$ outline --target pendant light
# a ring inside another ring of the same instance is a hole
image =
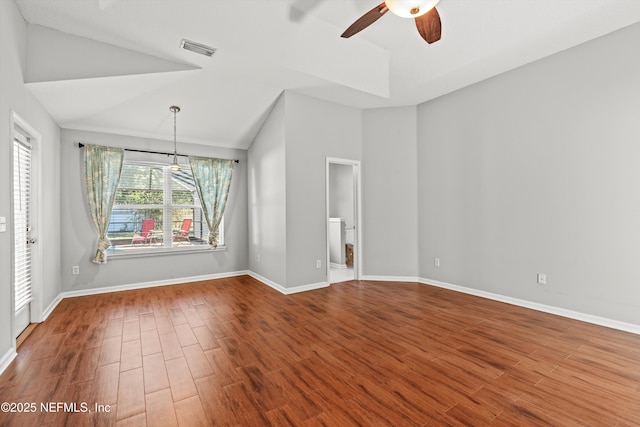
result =
[[[174,117],[174,145],[173,162],[170,166],[171,171],[180,171],[181,169],[180,165],[178,164],[177,157],[177,153],[176,130],[176,114],[180,111],[180,107],[174,105],[169,108],[172,113],[173,113]]]

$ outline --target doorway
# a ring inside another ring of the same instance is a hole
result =
[[[41,314],[34,303],[36,293],[34,284],[37,283],[40,257],[36,248],[36,237],[38,230],[38,206],[37,163],[37,146],[40,138],[38,133],[34,130],[14,112],[12,116],[12,178],[13,196],[12,217],[13,255],[13,305],[14,309],[13,336],[15,339]]]
[[[327,158],[326,165],[326,212],[327,234],[327,258],[325,264],[327,268],[327,282],[335,283],[353,280],[359,280],[361,276],[361,243],[360,228],[361,220],[360,175],[360,161],[334,158]]]

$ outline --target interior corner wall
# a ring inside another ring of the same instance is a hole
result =
[[[61,183],[62,219],[61,223],[62,235],[61,242],[63,291],[77,291],[116,286],[127,286],[170,279],[178,279],[247,270],[248,265],[247,254],[247,151],[243,150],[223,148],[178,142],[181,151],[192,155],[240,159],[239,163],[234,167],[232,183],[225,213],[225,240],[226,250],[146,257],[122,258],[109,258],[107,264],[99,265],[91,261],[96,251],[97,237],[88,212],[83,187],[83,150],[78,148],[78,142],[117,147],[166,152],[172,152],[172,141],[165,141],[104,133],[63,129],[61,137],[62,171]],[[71,276],[72,266],[79,266],[80,274]],[[166,156],[158,155],[159,159],[167,160]]]
[[[418,278],[418,204],[417,200],[418,162],[416,158],[417,142],[417,108],[413,106],[364,110],[363,115],[363,224],[363,263],[365,276],[378,276]]]
[[[324,283],[327,281],[325,262],[327,255],[327,247],[326,194],[325,190],[326,176],[326,158],[330,157],[361,161],[362,143],[362,110],[340,105],[291,92],[285,92],[286,108],[285,130],[286,158],[286,288]],[[321,260],[321,268],[316,267],[317,260]]]
[[[249,198],[248,231],[249,235],[248,252],[249,270],[283,287],[286,283],[286,190],[285,139],[285,96],[280,96],[248,150],[248,186]]]
[[[60,131],[58,127],[41,105],[25,87],[23,78],[26,66],[26,23],[13,1],[0,1],[0,96],[0,216],[7,218],[7,231],[0,233],[0,359],[10,350],[14,343],[11,328],[14,312],[11,302],[13,276],[12,255],[13,251],[12,230],[12,166],[11,116],[13,110],[39,133],[42,139],[38,149],[43,160],[41,168],[37,171],[41,186],[42,204],[39,208],[43,214],[37,243],[43,252],[41,282],[43,291],[42,298],[34,302],[45,309],[59,293],[61,288],[59,243],[60,239],[60,204],[58,196],[60,192],[60,157],[59,153]]]
[[[640,56],[635,54],[640,36],[640,23],[418,106],[419,220],[420,274],[426,281],[430,279],[620,321],[640,324],[640,200],[638,188],[640,181],[640,129],[638,118],[640,107]],[[537,273],[547,274],[547,285],[536,284]],[[434,267],[433,257],[440,257],[441,267]]]

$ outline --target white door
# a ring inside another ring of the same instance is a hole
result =
[[[35,242],[32,232],[31,215],[32,211],[31,162],[32,147],[27,136],[14,131],[13,152],[13,176],[14,204],[13,215],[14,251],[14,294],[15,312],[14,337],[16,337],[29,325],[31,316],[30,309],[32,299],[32,247]]]

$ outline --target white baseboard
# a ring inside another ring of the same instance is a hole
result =
[[[330,286],[330,283],[326,282],[320,282],[304,285],[294,287],[290,288],[286,288],[286,290],[285,294],[287,295],[308,291],[324,288]]]
[[[332,262],[330,262],[330,268],[342,269],[346,269],[347,267],[347,265],[345,264],[340,264]]]
[[[368,275],[364,275],[361,280],[380,281],[408,282],[419,282],[419,278],[412,276],[388,276]]]
[[[640,335],[640,325],[615,320],[562,308],[533,302],[484,291],[425,278],[418,278],[419,283],[430,285],[451,290],[485,298],[539,311],[602,326],[624,331]]]
[[[73,297],[93,295],[114,292],[154,287],[187,283],[231,277],[250,274],[246,271],[241,271],[177,278],[164,280],[105,287],[62,292],[50,303],[43,313],[41,321],[45,321],[63,299]],[[0,375],[17,355],[15,348],[11,348],[0,360]]]
[[[62,293],[57,295],[55,299],[49,304],[42,314],[42,318],[41,318],[40,322],[44,322],[57,306],[62,300],[63,298]]]
[[[259,281],[268,286],[281,293],[286,294],[286,288],[279,284],[256,273],[250,270],[247,274],[251,277]]]
[[[11,347],[0,359],[0,374],[2,374],[9,365],[15,358],[17,355],[16,349],[15,347]]]
[[[329,286],[328,282],[322,282],[290,288],[287,288],[248,270],[213,274],[168,279],[156,281],[144,282],[121,285],[61,292],[44,311],[41,321],[45,321],[61,301],[65,298],[94,295],[114,292],[180,284],[233,277],[244,275],[248,275],[282,293],[286,295],[311,290],[317,289]]]
[[[155,281],[137,283],[105,287],[87,289],[72,291],[68,291],[61,293],[61,297],[65,298],[92,295],[114,292],[154,287],[181,284],[209,280],[232,277],[249,274],[249,272],[245,270],[241,271],[205,275],[177,278]]]
[[[288,295],[296,293],[318,289],[330,286],[328,282],[321,282],[305,285],[289,288],[287,288],[260,275],[254,272],[250,271],[246,274],[261,282],[283,294]]]
[[[466,287],[452,284],[431,279],[407,276],[387,276],[365,275],[361,280],[382,281],[407,282],[417,282],[422,284],[434,286],[459,292],[502,302],[547,313],[569,318],[640,335],[640,325],[615,320],[593,315],[553,306],[542,304],[520,299]]]

